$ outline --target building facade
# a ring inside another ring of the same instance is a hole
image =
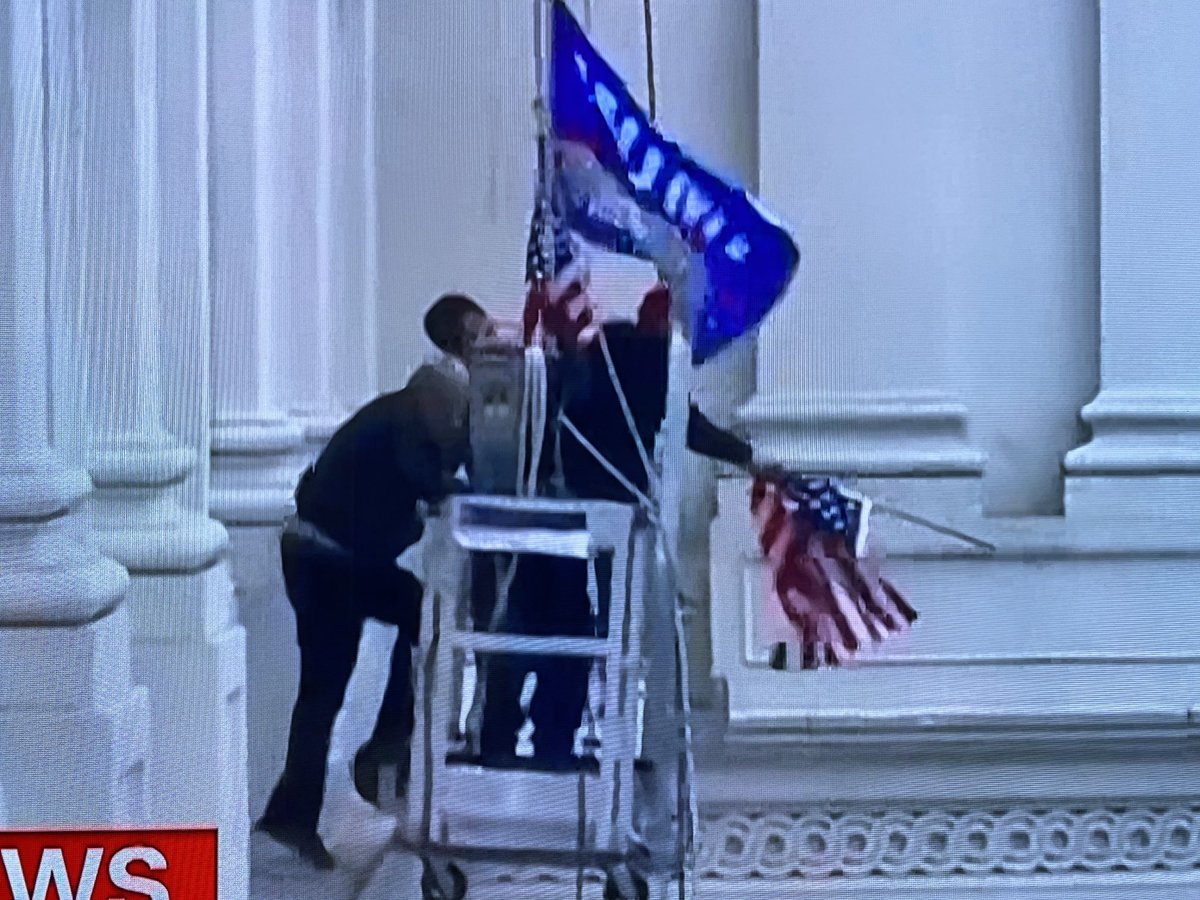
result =
[[[922,615],[914,631],[846,671],[775,670],[758,636],[764,600],[744,478],[691,460],[685,534],[695,697],[700,716],[701,884],[719,898],[844,897],[1183,897],[1200,890],[1195,684],[1200,683],[1200,636],[1190,598],[1200,566],[1200,179],[1200,7],[1189,0],[701,0],[652,2],[659,123],[704,161],[754,190],[794,231],[804,258],[792,291],[752,344],[698,372],[694,391],[713,419],[746,427],[762,454],[802,470],[851,474],[864,491],[991,541],[992,556],[878,515],[873,526],[893,576]],[[7,825],[207,821],[221,826],[222,898],[248,897],[248,830],[280,768],[297,673],[292,624],[279,573],[276,538],[298,473],[346,414],[377,391],[398,387],[425,352],[418,318],[436,294],[465,289],[504,317],[519,313],[534,165],[532,4],[358,0],[0,1],[0,814]],[[647,76],[641,0],[579,0],[572,5],[614,67],[645,97]],[[649,279],[642,267],[597,259],[592,294],[606,313],[632,309]],[[371,703],[351,697],[351,719],[369,717]]]

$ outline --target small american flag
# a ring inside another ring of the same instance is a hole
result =
[[[562,225],[561,218],[545,198],[539,194],[531,218],[526,263],[526,280],[528,292],[523,318],[526,345],[530,344],[539,322],[547,335],[553,336],[563,347],[573,346],[578,340],[580,333],[592,324],[593,312],[586,296],[587,273],[582,254],[578,252],[569,230]]]
[[[760,546],[772,572],[771,602],[778,603],[793,633],[789,644],[799,644],[803,669],[841,665],[862,649],[908,628],[918,615],[891,583],[877,575],[865,554],[870,502],[828,478],[759,476],[752,489],[752,511],[758,525]]]

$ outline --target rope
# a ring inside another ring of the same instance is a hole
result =
[[[546,359],[542,349],[536,346],[525,350],[526,387],[530,409],[529,425],[531,429],[531,451],[528,476],[525,487],[525,493],[529,496],[535,496],[537,491],[548,411],[548,391]]]
[[[534,0],[534,19],[535,33],[534,37],[535,73],[535,109],[544,105],[544,42],[543,9],[544,0]]]
[[[596,460],[611,475],[639,502],[647,512],[652,523],[657,525],[659,521],[657,504],[641,491],[622,473],[582,434],[572,421],[564,414],[560,414],[560,420],[562,424]]]
[[[620,380],[616,371],[603,327],[599,331],[599,341],[606,364],[609,377],[620,404],[628,431],[637,448],[642,464],[646,473],[649,490],[657,494],[656,486],[658,482],[657,474],[649,459],[647,451],[642,441]]]
[[[656,124],[657,120],[656,109],[656,94],[653,44],[653,27],[651,7],[651,0],[643,0],[644,28],[646,43],[648,102],[648,111],[651,124]]]

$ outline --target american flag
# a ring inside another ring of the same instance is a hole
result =
[[[547,335],[552,335],[561,345],[572,346],[578,341],[580,333],[592,324],[593,312],[586,296],[587,273],[585,263],[569,231],[544,195],[539,194],[531,218],[526,261],[526,280],[528,292],[523,318],[526,345],[530,344],[539,321]]]
[[[531,219],[526,261],[526,284],[545,283],[550,275],[550,252],[554,259],[553,273],[566,271],[574,260],[569,232],[561,226],[557,216],[547,214],[550,204],[540,196],[535,203]]]
[[[752,511],[759,528],[759,544],[771,570],[771,602],[778,603],[793,633],[789,644],[799,645],[803,669],[841,665],[865,647],[905,630],[918,618],[916,613],[894,586],[875,572],[865,552],[870,503],[829,478],[759,476],[752,488]]]

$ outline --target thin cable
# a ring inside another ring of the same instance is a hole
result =
[[[543,87],[544,83],[544,47],[543,4],[546,0],[533,0],[534,6],[534,26],[535,86],[535,107],[544,101]]]
[[[522,364],[522,391],[519,403],[518,426],[517,432],[518,438],[518,456],[515,486],[515,494],[521,497],[524,493],[526,478],[527,446],[526,442],[529,422],[529,366]]]
[[[658,481],[657,474],[650,461],[648,453],[641,438],[612,358],[603,327],[599,331],[599,341],[610,379],[620,404],[629,433],[637,448],[642,464],[647,476],[648,488],[652,493],[657,493],[657,487]]]
[[[588,440],[565,414],[560,414],[560,422],[600,464],[611,475],[644,507],[653,523],[659,523],[657,504],[639,489]]]
[[[644,26],[646,45],[647,73],[648,101],[648,111],[651,123],[655,125],[657,120],[656,111],[656,94],[653,45],[653,27],[651,7],[651,0],[643,0]]]
[[[690,699],[690,672],[685,625],[677,589],[679,567],[675,550],[670,541],[670,535],[661,518],[659,506],[637,488],[593,445],[579,431],[566,414],[560,414],[559,420],[594,458],[635,497],[645,510],[651,523],[658,532],[664,559],[669,569],[678,671],[678,700],[682,717],[684,768],[687,780],[688,823],[679,822],[680,829],[687,828],[685,839],[687,850],[685,855],[691,857],[695,851],[695,830],[698,819],[698,805],[695,786],[694,740],[691,722],[692,714]],[[691,895],[695,896],[695,866],[688,866],[687,878],[691,886]]]
[[[528,375],[528,385],[530,389],[530,409],[531,445],[530,468],[525,490],[527,496],[535,496],[537,491],[547,418],[547,371],[545,355],[541,348],[537,346],[525,349],[525,365]]]

